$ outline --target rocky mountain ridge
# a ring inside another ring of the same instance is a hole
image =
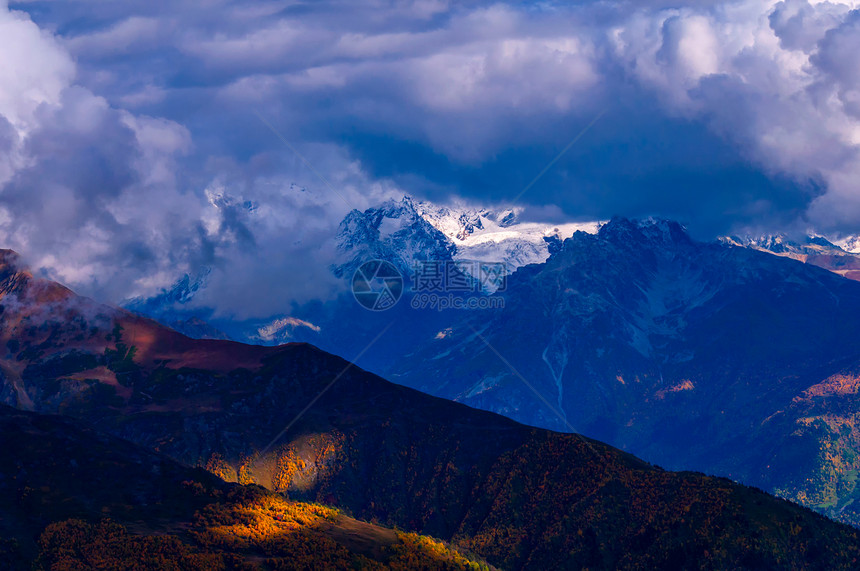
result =
[[[854,342],[860,329],[860,285],[819,268],[752,249],[693,241],[677,223],[665,221],[637,222],[614,218],[595,235],[576,233],[545,264],[524,267],[509,280],[503,309],[454,314],[443,335],[427,335],[414,352],[382,372],[395,381],[532,424],[566,431],[573,428],[671,468],[689,466],[760,486],[849,521],[860,522],[853,512],[857,463],[854,415],[860,407],[855,393],[842,394],[839,409],[827,411],[813,387],[851,373],[860,353]]]
[[[860,280],[860,240],[856,237],[851,236],[838,240],[830,240],[822,236],[816,235],[805,236],[799,240],[794,240],[783,234],[741,237],[721,237],[720,241],[730,245],[749,248],[790,258],[824,268],[852,280]]]

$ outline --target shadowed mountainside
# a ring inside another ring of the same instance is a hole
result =
[[[355,520],[333,509],[314,504],[293,502],[257,486],[246,487],[228,484],[201,469],[191,469],[125,441],[92,430],[71,419],[24,412],[0,405],[0,560],[2,569],[29,569],[33,560],[35,569],[179,569],[186,570],[249,569],[426,569],[451,570],[490,569],[487,565],[430,538],[396,531]]]
[[[637,222],[615,218],[595,235],[578,232],[543,264],[526,266],[509,278],[503,309],[453,312],[441,332],[429,332],[424,339],[379,370],[390,380],[439,396],[506,415],[524,423],[560,430],[577,430],[671,469],[690,468],[729,477],[770,491],[860,526],[860,488],[856,485],[860,451],[860,402],[856,388],[860,361],[860,284],[808,264],[750,249],[694,241],[679,224],[667,221]],[[538,400],[519,373],[553,406]]]
[[[225,341],[193,341],[150,321],[74,296],[68,289],[31,278],[9,253],[0,278],[3,293],[0,338],[7,351],[2,360],[2,398],[21,408],[70,415],[190,466],[201,466],[231,482],[257,483],[297,500],[311,500],[339,507],[355,517],[448,540],[505,569],[598,568],[849,568],[856,564],[860,545],[857,532],[792,504],[720,478],[663,471],[609,446],[580,437],[526,427],[504,418],[394,385],[303,343],[263,349]],[[322,392],[336,378],[333,389]]]

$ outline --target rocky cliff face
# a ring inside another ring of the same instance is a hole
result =
[[[839,408],[828,412],[821,397],[808,392],[833,376],[849,376],[860,356],[855,340],[860,332],[860,286],[813,266],[756,251],[692,241],[680,225],[669,222],[613,220],[596,235],[577,233],[545,265],[524,267],[510,279],[503,310],[466,312],[447,326],[444,335],[428,336],[417,351],[383,372],[395,381],[448,398],[501,413],[526,423],[562,430],[575,429],[672,468],[689,467],[749,482],[855,522],[853,474],[860,466],[852,452],[856,393],[841,393]]]

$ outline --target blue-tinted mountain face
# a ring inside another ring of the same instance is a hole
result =
[[[291,340],[308,341],[347,358],[359,357],[358,364],[403,385],[509,416],[524,423],[564,431],[578,430],[668,467],[701,470],[752,483],[854,523],[860,523],[860,509],[854,512],[855,478],[860,468],[860,428],[855,427],[860,353],[860,285],[828,271],[746,245],[696,242],[675,222],[653,220],[638,222],[615,218],[594,233],[579,231],[563,241],[546,240],[543,263],[513,264],[505,291],[493,292],[505,305],[481,310],[413,309],[408,289],[394,309],[369,313],[347,293],[332,302],[307,305],[266,324],[244,324],[236,337],[273,343]],[[347,280],[358,263],[374,258],[389,260],[404,271],[416,260],[455,260],[464,247],[456,235],[478,235],[506,217],[479,217],[453,234],[441,220],[461,220],[403,200],[352,215],[343,222],[338,239],[343,257],[334,269]],[[513,233],[520,250],[535,240]]]
[[[403,304],[380,315],[348,310],[332,313],[347,319],[324,321],[313,342],[346,355],[357,355],[379,330],[393,321],[391,332],[363,355],[363,363],[398,383],[505,415],[525,423],[563,431],[576,430],[611,443],[668,467],[698,469],[752,483],[836,515],[850,521],[860,521],[848,505],[854,495],[853,475],[860,466],[851,452],[860,442],[854,427],[854,395],[839,394],[839,410],[833,410],[832,376],[851,376],[860,353],[855,341],[860,333],[860,285],[808,264],[748,248],[693,241],[682,226],[672,222],[614,220],[602,226],[596,235],[578,231],[543,263],[521,267],[508,279],[503,308],[471,311],[420,311]]]
[[[560,430],[576,429],[662,464],[717,473],[755,484],[812,505],[850,519],[857,465],[855,423],[860,324],[860,284],[812,266],[748,249],[692,241],[680,225],[663,221],[640,223],[617,219],[603,226],[598,234],[575,233],[545,264],[523,267],[509,279],[503,310],[466,312],[450,323],[444,334],[427,338],[413,354],[397,360],[385,373],[393,380],[444,397],[502,413],[523,422]]]

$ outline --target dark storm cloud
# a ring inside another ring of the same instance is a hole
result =
[[[274,312],[288,300],[328,291],[324,241],[350,207],[363,208],[390,194],[409,192],[436,200],[458,197],[496,203],[514,199],[601,111],[605,114],[520,200],[534,212],[558,212],[576,219],[655,215],[680,218],[702,237],[744,227],[763,229],[800,227],[839,232],[860,231],[860,199],[857,194],[860,83],[853,57],[859,47],[858,15],[848,3],[731,1],[530,3],[447,2],[443,0],[336,2],[257,1],[17,2],[13,6],[29,15],[3,13],[8,29],[26,30],[35,54],[44,55],[33,78],[22,68],[3,80],[14,97],[0,95],[0,116],[9,119],[8,158],[0,163],[0,182],[12,176],[1,193],[7,216],[1,227],[45,267],[84,287],[89,273],[117,288],[111,295],[165,285],[177,273],[204,264],[224,268],[213,302],[228,311],[239,311],[230,287],[261,291],[252,313]],[[43,29],[36,39],[30,17]],[[303,155],[299,157],[280,140],[281,136]],[[25,94],[44,93],[35,104]]]

